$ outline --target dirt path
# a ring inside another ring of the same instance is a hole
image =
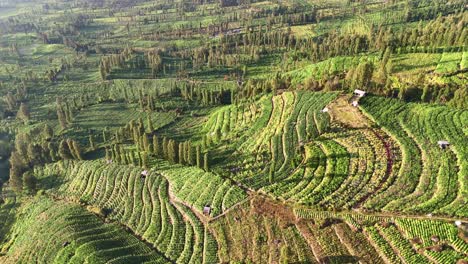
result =
[[[299,209],[307,210],[323,215],[323,217],[335,217],[339,218],[341,217],[345,218],[347,216],[367,216],[386,219],[391,218],[409,219],[422,220],[436,220],[450,222],[454,222],[458,220],[463,222],[468,223],[468,219],[459,217],[441,216],[419,215],[402,214],[390,212],[371,212],[355,211],[357,210],[351,211],[334,212],[330,211],[321,211],[309,209],[304,207]],[[304,219],[299,216],[296,214],[297,219]],[[305,219],[309,219],[308,217]]]

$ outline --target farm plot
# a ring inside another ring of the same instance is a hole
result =
[[[302,232],[313,237],[315,231],[307,230],[313,226],[309,222],[321,225],[323,233],[328,228],[333,228],[339,239],[350,253],[364,259],[369,258],[380,259],[386,263],[453,263],[468,258],[468,244],[460,236],[461,231],[454,223],[443,220],[435,220],[401,216],[376,215],[347,212],[337,213],[326,211],[318,211],[307,209],[295,209],[295,215],[300,219],[298,223],[309,223],[300,225]],[[323,249],[313,241],[311,245],[317,247],[316,252],[322,253]],[[318,243],[323,235],[320,235],[312,240]],[[323,237],[331,237],[331,233]]]
[[[461,259],[468,260],[468,245],[459,235],[459,230],[454,224],[441,221],[431,220],[421,220],[421,221],[410,219],[396,219],[396,225],[406,238],[410,240],[415,248],[419,250],[423,250],[424,254],[431,260],[438,263],[455,263]]]
[[[55,201],[42,197],[33,200],[21,208],[20,220],[14,225],[12,239],[9,249],[5,257],[0,257],[0,262],[5,263],[121,263],[129,262],[170,263],[163,255],[152,249],[138,239],[122,230],[117,224],[105,224],[97,217],[79,206],[65,202]]]
[[[63,185],[56,191],[58,195],[66,195],[97,207],[107,214],[108,218],[115,220],[125,225],[134,232],[153,245],[168,258],[179,263],[194,262],[212,263],[216,262],[216,243],[211,234],[199,219],[204,206],[208,205],[212,207],[211,215],[215,216],[246,198],[245,193],[236,186],[232,186],[214,175],[195,168],[170,166],[166,163],[159,164],[156,168],[149,170],[148,176],[141,178],[142,169],[129,166],[106,164],[97,161],[91,162],[77,162],[67,161],[56,164],[52,164],[41,170],[37,170],[37,176],[59,175],[65,179]]]
[[[259,111],[246,108],[241,116],[258,115],[256,119],[247,126],[239,126],[243,134],[248,135],[237,138],[234,132],[229,139],[235,146],[236,152],[228,158],[221,167],[223,171],[228,171],[230,177],[252,188],[258,189],[273,184],[279,184],[291,175],[302,160],[301,147],[318,136],[320,132],[321,119],[326,118],[326,114],[319,112],[325,105],[337,96],[333,93],[287,92],[280,95],[263,99],[260,107],[262,114],[254,114]],[[227,114],[216,113],[216,123],[224,123]],[[223,125],[209,125],[206,127],[220,127]],[[215,123],[214,117],[210,120],[211,124]],[[266,187],[268,192],[271,187]]]
[[[14,197],[10,197],[3,200],[6,200],[4,204],[0,205],[0,219],[3,219],[0,223],[0,245],[4,242],[6,242],[8,237],[9,233],[11,227],[15,221],[16,217],[16,213],[18,205],[16,202],[16,198]],[[5,187],[2,194],[11,194],[13,193],[9,190],[7,191]],[[2,253],[1,247],[0,249],[0,253]]]
[[[257,213],[252,207],[245,205],[237,208],[209,225],[214,231],[214,235],[219,245],[219,258],[221,262],[241,262],[264,263],[280,262],[287,263],[295,262],[308,263],[317,263],[308,244],[294,225],[287,226],[280,218],[276,218]]]
[[[123,103],[101,103],[85,108],[76,115],[70,127],[64,132],[64,136],[74,138],[87,145],[90,132],[100,137],[103,131],[108,131],[109,136],[119,128],[125,125],[132,120],[137,120],[140,118],[145,120],[149,114],[153,123],[153,128],[157,129],[166,125],[174,121],[176,117],[175,112],[159,112],[145,113],[138,109],[136,105],[131,105]]]
[[[464,110],[457,110],[442,106],[437,106],[422,104],[404,104],[397,100],[373,97],[367,97],[362,100],[362,109],[367,113],[395,139],[401,149],[402,155],[401,167],[395,180],[395,184],[368,201],[364,206],[368,208],[382,208],[389,211],[402,211],[414,213],[426,213],[433,212],[440,214],[467,217],[468,213],[465,207],[468,190],[466,186],[468,171],[466,144],[466,132],[463,128],[467,126],[468,112]],[[448,141],[451,145],[445,149],[438,145],[438,141]]]

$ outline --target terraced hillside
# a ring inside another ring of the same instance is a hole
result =
[[[336,97],[336,93],[286,92],[281,95],[262,98],[258,104],[242,105],[238,107],[226,107],[213,114],[206,123],[205,128],[207,135],[223,135],[235,148],[232,158],[226,160],[223,164],[223,169],[227,169],[231,172],[230,177],[235,180],[239,181],[252,188],[258,189],[264,186],[285,180],[302,160],[300,148],[318,136],[321,132],[325,132],[327,114],[320,111],[332,100]]]
[[[330,0],[71,0],[0,0],[0,263],[89,263],[175,263],[179,264],[254,263],[468,264],[468,0]]]
[[[385,132],[367,125],[359,128],[347,129],[344,125],[330,119],[336,117],[336,113],[331,117],[323,110],[336,98],[337,94],[327,93],[296,92],[298,93],[287,93],[271,98],[264,98],[255,104],[225,107],[211,115],[204,127],[207,135],[220,135],[229,143],[237,146],[236,150],[227,159],[218,173],[223,174],[228,170],[229,177],[247,186],[287,200],[330,208],[349,208],[359,206],[377,192],[392,183],[399,165],[399,150],[394,141]],[[365,119],[360,112],[358,118]]]
[[[433,212],[437,214],[455,215],[462,217],[468,217],[467,204],[467,190],[468,170],[466,139],[468,135],[466,128],[468,124],[468,111],[451,109],[443,106],[434,106],[422,104],[404,104],[396,100],[373,97],[363,98],[361,106],[366,113],[384,128],[386,132],[394,138],[401,150],[402,156],[401,166],[394,183],[390,186],[375,199],[366,205],[370,208],[381,208],[388,211],[401,211],[411,213],[426,213]],[[446,149],[441,149],[437,141],[448,141],[451,145]]]
[[[192,168],[191,173],[187,173],[187,168],[179,168],[163,163],[150,171],[146,177],[142,177],[142,169],[128,166],[106,164],[101,162],[75,162],[71,161],[53,165],[37,173],[45,175],[53,175],[63,178],[62,186],[54,192],[61,196],[73,197],[83,203],[87,203],[97,207],[109,219],[117,221],[126,226],[145,241],[150,243],[168,258],[179,263],[212,263],[217,262],[217,243],[210,232],[203,223],[209,215],[203,217],[203,207],[209,205],[212,209],[210,213],[213,218],[245,198],[245,194],[237,186],[228,186],[214,175],[206,173],[207,178],[202,177],[204,173],[199,170]],[[196,188],[191,179],[197,181],[210,179],[209,188]],[[185,187],[181,182],[180,177],[190,184]]]
[[[0,257],[1,263],[171,263],[165,257],[135,237],[123,231],[121,227],[115,224],[105,224],[97,217],[78,205],[49,199],[41,197],[28,202],[20,208],[20,216],[13,227],[11,233],[12,238],[6,247],[10,252],[6,258]]]

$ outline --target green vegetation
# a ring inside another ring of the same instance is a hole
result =
[[[0,0],[0,263],[424,263],[463,264],[468,262],[468,163],[468,11],[464,0],[323,1],[319,0],[285,0],[281,1],[231,0],[185,1],[179,0],[61,1]]]

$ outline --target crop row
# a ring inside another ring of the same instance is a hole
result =
[[[142,177],[142,169],[133,167],[109,164],[103,164],[99,162],[73,162],[69,161],[49,166],[44,170],[44,174],[53,173],[62,175],[64,182],[58,194],[75,197],[98,208],[100,213],[125,225],[160,251],[169,259],[185,264],[188,258],[190,263],[203,262],[204,259],[212,259],[217,256],[203,247],[204,240],[209,239],[209,235],[205,233],[203,225],[184,204],[177,204],[171,200],[169,181],[156,170],[149,170],[147,177]],[[200,196],[205,197],[202,193],[206,190],[210,191],[217,188],[202,188]],[[183,190],[177,189],[174,193],[181,195]],[[213,242],[209,242],[210,247],[213,248]],[[164,171],[169,174],[172,172]],[[179,198],[182,202],[186,202]]]
[[[385,210],[391,211],[400,210],[413,213],[423,213],[434,212],[440,214],[463,216],[467,217],[468,213],[463,205],[467,201],[463,198],[468,194],[468,188],[466,184],[468,168],[466,141],[466,135],[463,129],[468,125],[467,120],[468,111],[460,110],[454,110],[444,106],[437,106],[422,104],[404,104],[397,100],[373,97],[364,97],[361,103],[363,110],[379,123],[388,134],[392,135],[402,149],[402,163],[394,184],[366,203],[364,207],[378,209],[384,207]],[[451,145],[445,149],[441,149],[438,145],[438,141],[447,140]]]
[[[118,226],[114,224],[103,224],[97,217],[78,206],[63,202],[58,202],[43,198],[32,200],[23,210],[20,221],[17,221],[13,228],[15,238],[7,255],[15,259],[15,263],[106,263],[125,263],[136,260],[149,263],[169,263],[159,252],[153,250],[131,235],[125,232]]]

